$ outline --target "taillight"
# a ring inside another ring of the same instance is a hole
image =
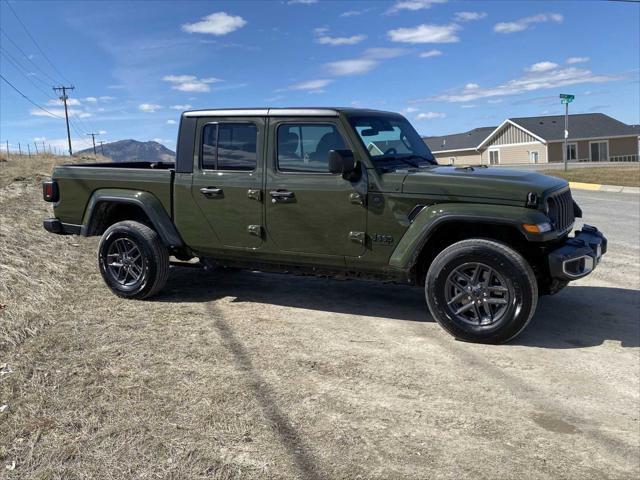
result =
[[[43,182],[43,197],[44,201],[49,202],[54,202],[58,201],[58,188],[57,184],[54,180],[51,180]]]

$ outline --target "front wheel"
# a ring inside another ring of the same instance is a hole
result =
[[[428,271],[425,282],[426,300],[431,313],[437,322],[446,330],[458,339],[471,342],[497,344],[507,342],[519,334],[527,325],[535,312],[538,296],[536,277],[529,264],[519,253],[502,243],[484,239],[471,239],[458,242],[446,248],[435,258]]]
[[[101,239],[98,250],[98,258],[100,271],[105,282],[116,295],[126,298],[142,299],[152,296],[161,290],[167,281],[169,269],[169,254],[157,233],[146,225],[133,221],[122,221],[113,225],[106,230]]]

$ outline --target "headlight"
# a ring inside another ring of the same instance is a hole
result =
[[[548,222],[537,224],[524,224],[522,225],[525,231],[529,233],[533,233],[537,234],[544,233],[554,230],[553,229],[552,225]]]

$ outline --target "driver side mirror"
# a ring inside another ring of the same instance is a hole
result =
[[[329,155],[329,172],[336,174],[342,174],[343,178],[350,180],[354,180],[354,175],[357,174],[358,166],[356,163],[352,150],[342,149],[340,150],[330,150]]]

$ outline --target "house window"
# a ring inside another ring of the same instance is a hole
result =
[[[500,162],[500,154],[499,150],[490,150],[489,153],[489,164],[492,165],[498,165]]]
[[[529,153],[530,159],[530,163],[534,163],[535,164],[539,163],[539,155],[538,151],[530,151]]]
[[[572,160],[577,160],[578,158],[577,143],[568,143],[567,146],[567,160],[571,161]]]
[[[608,141],[598,141],[594,142],[590,142],[590,161],[608,161]]]
[[[454,164],[456,159],[456,157],[449,157],[449,160],[451,164]]]

